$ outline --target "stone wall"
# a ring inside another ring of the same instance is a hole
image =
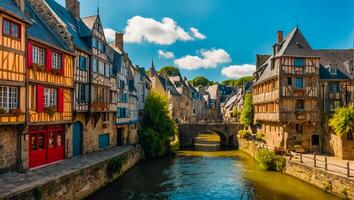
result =
[[[350,199],[354,199],[354,180],[349,178],[337,175],[321,170],[292,161],[287,161],[285,173],[292,176],[302,180],[315,186],[322,189],[329,186],[333,188],[328,191],[340,197],[344,197],[343,191],[345,191]]]
[[[17,131],[15,127],[16,126],[11,126],[3,127],[5,126],[0,127],[0,173],[8,171],[16,168],[17,152]]]
[[[348,141],[347,136],[341,136],[343,137],[338,136],[331,131],[327,134],[324,134],[323,150],[324,152],[342,159],[354,160],[354,142],[353,140],[349,140]]]
[[[93,165],[85,167],[79,170],[64,176],[60,177],[54,181],[50,181],[44,184],[23,192],[17,194],[13,194],[9,199],[21,199],[66,200],[79,200],[84,198],[93,193],[102,187],[119,177],[127,171],[144,158],[143,150],[141,146],[138,146],[133,149],[123,154]],[[122,164],[120,168],[116,173],[110,174],[110,172],[107,168],[110,162],[117,159],[121,160]]]

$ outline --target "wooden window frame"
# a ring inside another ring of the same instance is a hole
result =
[[[64,56],[60,53],[56,51],[52,51],[52,65],[53,69],[57,70],[61,70],[63,66],[62,65],[62,58],[63,60],[62,56]]]
[[[0,103],[4,106],[0,107],[6,111],[6,112],[10,112],[12,109],[16,109],[19,108],[19,88],[17,87],[2,85],[0,85],[1,90],[2,90],[1,94],[6,94],[0,96]],[[10,91],[14,89],[17,91]],[[16,96],[11,96],[14,95]]]
[[[43,66],[47,65],[46,64],[46,49],[37,45],[34,44],[32,47],[32,63]],[[43,52],[40,52],[41,51]]]
[[[44,107],[47,108],[57,108],[58,104],[58,98],[57,89],[55,88],[45,87],[44,90],[44,98],[43,96],[44,103]]]
[[[22,35],[21,32],[21,24],[18,23],[14,21],[4,17],[3,19],[2,26],[2,32],[4,36],[12,38],[17,40],[21,40]],[[10,33],[6,33],[5,30],[5,21],[8,22],[9,22],[10,28],[9,26],[10,30]],[[17,36],[14,36],[12,32],[13,26],[17,26],[18,28],[17,32],[18,30]]]

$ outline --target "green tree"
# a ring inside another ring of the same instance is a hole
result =
[[[173,120],[169,112],[168,105],[168,99],[166,96],[162,95],[155,91],[151,91],[146,100],[143,117],[142,128],[139,132],[139,137],[140,141],[144,148],[147,157],[154,158],[159,157],[165,155],[170,152],[171,148],[171,141],[177,132],[177,128],[176,124]]]
[[[230,79],[222,81],[221,84],[224,85],[234,87],[239,87],[243,86],[246,82],[253,81],[254,79],[254,77],[252,76],[244,76],[246,77],[242,77],[238,79]]]
[[[203,86],[208,86],[212,84],[213,83],[206,78],[207,77],[202,76],[198,76],[193,79],[189,81],[194,87]]]
[[[162,68],[157,72],[161,75],[168,76],[181,76],[179,69],[172,66],[166,66]]]
[[[243,109],[241,113],[240,121],[245,125],[245,128],[250,126],[253,124],[253,112],[252,99],[252,95],[251,93],[247,93],[244,98],[244,104]]]
[[[329,123],[330,125],[338,136],[347,135],[345,134],[353,133],[354,131],[354,105],[352,104],[349,106],[336,109],[336,110],[333,116],[329,121]]]

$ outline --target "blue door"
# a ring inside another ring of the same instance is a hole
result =
[[[72,140],[73,148],[73,156],[77,156],[82,154],[82,142],[83,144],[82,135],[82,129],[83,131],[82,124],[79,122],[75,122],[73,126],[73,142]]]
[[[107,134],[103,134],[99,135],[98,141],[99,145],[99,148],[104,148],[109,147],[110,139],[108,132]]]

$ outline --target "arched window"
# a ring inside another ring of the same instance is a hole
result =
[[[319,135],[315,134],[314,133],[311,137],[311,142],[312,140],[311,144],[314,145],[319,145]]]

